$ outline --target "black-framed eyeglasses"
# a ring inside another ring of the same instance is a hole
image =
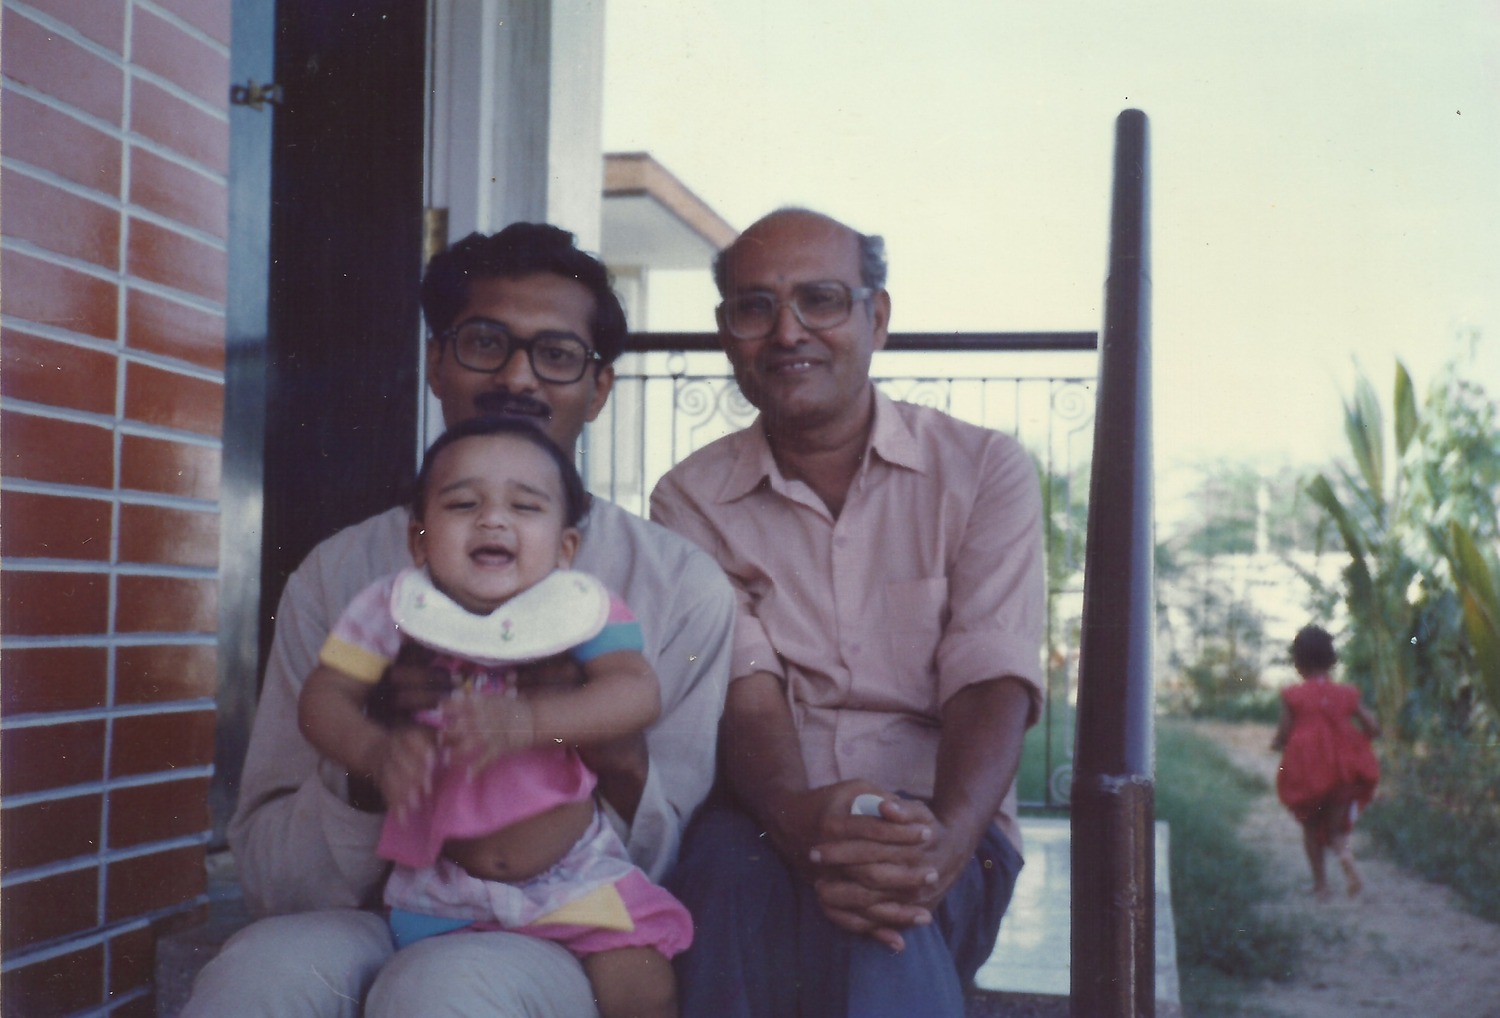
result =
[[[528,340],[517,337],[502,323],[490,319],[474,318],[458,324],[441,335],[442,339],[451,343],[455,358],[461,366],[477,372],[493,374],[503,369],[517,350],[525,351],[533,373],[540,380],[556,384],[570,384],[582,378],[590,362],[602,360],[602,356],[573,334],[543,332]]]
[[[855,301],[869,299],[876,291],[870,287],[851,287],[839,281],[820,281],[800,284],[794,287],[789,299],[783,300],[768,292],[754,291],[738,294],[728,298],[719,305],[721,324],[732,337],[741,340],[763,339],[773,331],[782,305],[789,306],[798,322],[807,329],[817,331],[841,325],[848,320]]]

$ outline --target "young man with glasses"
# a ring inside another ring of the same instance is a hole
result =
[[[694,820],[670,885],[696,917],[696,944],[677,961],[684,1018],[772,1016],[963,1016],[963,990],[991,951],[1021,863],[1014,788],[1024,731],[1039,716],[1044,602],[1039,484],[1030,458],[1013,439],[931,410],[888,400],[869,379],[872,357],[886,342],[891,310],[881,241],[806,210],[781,210],[749,227],[716,263],[719,336],[742,391],[761,414],[750,427],[698,451],[663,477],[652,497],[652,516],[714,554],[738,592],[740,610],[720,747],[726,797]]]
[[[358,591],[377,576],[409,565],[407,509],[394,508],[323,541],[289,579],[277,613],[277,627],[229,837],[247,902],[261,919],[232,938],[201,974],[184,1016],[289,1015],[390,1018],[424,1015],[576,1017],[595,1013],[588,981],[576,960],[556,944],[512,933],[467,933],[431,938],[396,953],[378,904],[386,865],[374,853],[384,810],[365,775],[347,775],[321,760],[297,729],[297,696],[334,621]],[[574,247],[572,235],[550,226],[522,223],[489,237],[473,234],[433,259],[422,282],[422,305],[431,333],[426,350],[428,383],[449,426],[483,414],[528,418],[569,455],[608,397],[627,328],[602,263]],[[637,865],[659,880],[676,858],[682,826],[705,796],[713,773],[716,722],[722,708],[734,611],[733,595],[713,561],[690,543],[603,500],[591,498],[574,567],[594,574],[637,608],[649,660],[661,680],[662,714],[647,734],[583,755],[599,778],[598,793]],[[420,672],[406,672],[397,681],[403,708],[430,707],[437,701]]]

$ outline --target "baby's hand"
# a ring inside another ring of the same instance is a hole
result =
[[[432,730],[419,726],[408,726],[390,732],[385,741],[385,750],[372,771],[389,809],[400,819],[418,805],[423,796],[430,793],[436,757],[436,739]]]
[[[492,693],[464,691],[451,696],[441,707],[444,722],[441,737],[443,745],[457,759],[464,762],[472,773],[480,771],[499,756],[531,748],[535,743],[534,713],[527,699]]]

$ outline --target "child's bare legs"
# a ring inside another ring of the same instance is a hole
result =
[[[1326,854],[1331,851],[1337,859],[1345,876],[1347,893],[1352,898],[1362,891],[1362,881],[1353,857],[1351,843],[1352,803],[1336,798],[1318,809],[1303,825],[1305,849],[1313,876],[1313,894],[1320,900],[1326,900],[1332,896],[1327,881],[1325,864]]]
[[[1330,848],[1337,858],[1345,875],[1348,897],[1356,897],[1362,889],[1362,882],[1352,854],[1352,850],[1349,833],[1334,835],[1330,840]]]
[[[1320,898],[1328,898],[1328,871],[1323,864],[1323,855],[1327,846],[1323,841],[1323,833],[1315,823],[1308,823],[1302,827],[1302,845],[1308,854],[1308,864],[1313,870],[1313,894]]]
[[[674,974],[670,962],[659,951],[649,947],[627,947],[591,954],[581,960],[592,986],[601,1018],[674,1018],[678,1015]]]
[[[1304,846],[1313,877],[1313,895],[1321,900],[1326,900],[1330,895],[1326,877],[1325,858],[1328,842],[1323,827],[1323,818],[1318,815],[1303,824]]]

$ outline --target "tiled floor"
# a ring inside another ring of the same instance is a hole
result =
[[[976,975],[976,985],[982,991],[1030,995],[1067,997],[1070,987],[1070,831],[1067,819],[1023,818],[1021,825],[1026,861],[1002,926],[995,953]],[[1156,920],[1156,992],[1158,1003],[1175,1007],[1179,999],[1175,938],[1168,871],[1169,843],[1167,824],[1157,822],[1155,854]]]

